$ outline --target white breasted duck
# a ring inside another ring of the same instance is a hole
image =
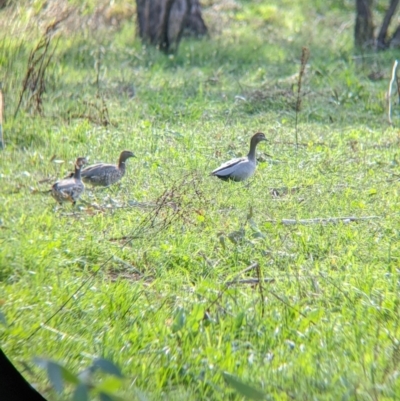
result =
[[[229,180],[236,181],[243,181],[247,179],[253,175],[255,171],[256,167],[256,147],[259,142],[267,140],[264,133],[258,132],[252,136],[250,143],[250,150],[247,156],[233,159],[223,164],[212,172],[211,174],[225,181]]]

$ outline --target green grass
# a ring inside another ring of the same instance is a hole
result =
[[[242,1],[216,12],[217,1],[203,11],[212,35],[203,40],[183,39],[177,55],[168,57],[141,44],[130,21],[115,29],[105,26],[92,30],[60,31],[54,57],[47,70],[43,117],[35,114],[24,99],[19,114],[14,118],[29,55],[41,34],[27,24],[23,36],[12,36],[13,29],[1,29],[0,74],[6,101],[4,132],[7,148],[0,154],[0,303],[9,325],[0,327],[0,346],[22,371],[24,362],[32,368],[23,374],[51,400],[71,400],[68,391],[60,395],[49,388],[45,372],[31,364],[34,356],[53,358],[77,373],[100,355],[119,364],[126,378],[117,392],[128,400],[135,399],[134,389],[140,389],[149,400],[239,400],[244,398],[225,382],[221,373],[228,372],[264,392],[269,400],[390,400],[399,398],[399,298],[398,275],[400,252],[399,209],[399,129],[387,126],[385,95],[396,51],[357,55],[352,48],[353,2],[300,2],[294,7],[290,1]],[[75,209],[67,205],[57,209],[54,199],[43,192],[69,171],[76,156],[88,155],[90,162],[115,160],[122,149],[132,149],[138,158],[129,160],[127,174],[120,185],[103,191],[87,191]],[[225,160],[246,153],[251,134],[263,130],[270,141],[258,146],[259,166],[249,185],[222,182],[207,174]],[[311,55],[303,84],[304,99],[299,117],[299,149],[295,149],[295,96],[302,46],[309,47]],[[257,272],[239,273],[253,262],[259,262],[262,277],[275,279],[263,286],[264,308],[261,304],[259,288],[241,284],[225,287],[228,280],[257,276]],[[348,216],[377,218],[337,224],[282,225],[281,219],[309,219]],[[100,125],[99,100],[95,65],[101,52],[99,87],[112,124]],[[25,18],[4,10],[3,26],[16,27]],[[385,79],[371,82],[367,75],[382,70]],[[240,233],[236,242],[229,239],[235,231]],[[395,108],[393,118],[398,126],[399,114]],[[63,309],[47,321],[71,297]]]

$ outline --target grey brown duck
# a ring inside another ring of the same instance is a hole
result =
[[[131,151],[125,150],[120,153],[118,164],[117,165],[102,163],[100,163],[89,166],[82,170],[81,175],[84,182],[93,186],[102,186],[107,187],[117,182],[125,175],[126,165],[125,166],[127,158],[135,157]]]
[[[82,166],[86,164],[86,158],[82,157],[77,157],[75,164],[75,170],[72,176],[58,181],[52,186],[51,193],[58,203],[71,202],[74,206],[77,200],[81,196],[85,189],[84,184],[81,179],[81,170]]]
[[[250,148],[249,152],[246,157],[236,158],[231,160],[223,164],[212,172],[211,174],[225,181],[229,180],[236,181],[243,181],[247,179],[253,175],[255,171],[256,167],[256,147],[259,142],[267,140],[264,133],[258,132],[251,137],[250,144]]]

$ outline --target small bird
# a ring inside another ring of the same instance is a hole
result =
[[[130,151],[125,150],[121,152],[119,159],[118,165],[100,163],[89,166],[82,170],[81,175],[82,179],[86,184],[90,184],[93,186],[102,186],[107,187],[117,182],[125,175],[125,171],[126,167],[125,164],[127,159],[136,156]],[[72,176],[72,172],[70,176]]]
[[[215,176],[225,181],[229,180],[236,181],[243,181],[247,179],[253,175],[255,171],[256,167],[256,147],[259,142],[267,140],[264,133],[258,132],[252,136],[250,143],[250,149],[248,155],[244,157],[238,158],[233,159],[223,164],[212,172],[211,175]]]
[[[81,179],[81,170],[82,166],[86,164],[87,160],[83,157],[77,157],[75,164],[75,170],[71,178],[65,178],[57,182],[52,186],[51,193],[58,203],[61,204],[68,201],[75,205],[77,200],[82,194],[84,192],[85,188],[84,184]]]

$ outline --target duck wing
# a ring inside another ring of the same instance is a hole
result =
[[[84,191],[84,186],[81,181],[74,178],[66,178],[68,179],[63,179],[53,184],[51,191],[52,195],[57,201],[62,202],[68,201],[75,202],[80,196]]]
[[[242,157],[240,158],[236,158],[231,160],[224,163],[212,172],[211,175],[213,175],[222,178],[226,177],[227,179],[239,169],[243,164],[244,163],[248,162],[248,158],[246,157]]]
[[[94,185],[108,186],[114,182],[114,176],[120,178],[121,173],[117,166],[112,164],[99,163],[88,167],[82,170],[81,173],[82,180],[91,184]]]

